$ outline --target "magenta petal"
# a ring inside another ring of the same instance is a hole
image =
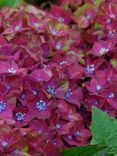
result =
[[[5,39],[1,34],[0,37],[0,47],[2,47],[6,45],[7,43]]]
[[[12,112],[12,108],[9,108],[11,107],[6,104],[6,109],[1,112],[0,113],[0,120],[2,120],[8,122],[12,121],[13,120],[12,117],[13,116]]]
[[[89,83],[88,82],[86,86],[88,90],[89,91],[96,94],[100,93],[105,87],[106,83],[107,83],[106,78],[102,77],[101,78],[99,74],[99,77],[95,78],[94,76],[92,79]]]
[[[71,22],[70,12],[62,9],[61,7],[54,5],[52,5],[51,10],[51,14],[54,15],[54,19],[55,18],[60,22],[68,24]]]
[[[112,50],[114,45],[112,42],[107,40],[108,41],[103,41],[95,42],[92,49],[92,54],[96,56],[101,56],[106,54]]]
[[[70,103],[77,105],[79,108],[80,106],[80,102],[82,101],[83,97],[82,89],[80,88],[77,89],[72,91],[70,90],[69,89],[65,96],[65,100]]]
[[[41,45],[42,53],[43,57],[48,57],[52,55],[51,52],[51,48],[49,44],[50,43],[44,43]]]
[[[58,134],[61,135],[69,134],[70,133],[70,129],[73,128],[73,127],[75,123],[76,122],[70,122],[66,124],[65,124],[62,126],[61,127],[58,131]]]
[[[51,113],[48,109],[47,111],[39,112],[37,111],[33,112],[33,116],[34,116],[38,119],[49,119],[51,117]]]
[[[12,74],[16,74],[18,70],[18,68],[17,64],[13,61],[12,62],[8,61],[7,62],[3,61],[1,62],[0,63],[1,68],[0,69],[0,73],[7,73]]]
[[[32,78],[38,81],[46,81],[50,80],[50,79],[52,76],[53,75],[51,70],[47,68],[41,68],[43,69],[38,69],[32,72],[31,76],[34,77]]]
[[[76,64],[72,64],[68,66],[68,77],[71,79],[80,79],[82,76],[82,68]]]

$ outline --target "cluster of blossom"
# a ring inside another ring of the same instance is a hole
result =
[[[108,113],[108,114],[117,118],[117,48],[116,44],[117,36],[117,7],[116,0],[103,0],[98,3],[92,0],[61,0],[58,5],[52,5],[50,11],[44,11],[31,6],[27,6],[16,9],[5,8],[0,11],[0,95],[0,155],[11,156],[60,156],[63,149],[75,146],[82,146],[88,144],[91,138],[91,133],[89,129],[91,122],[91,109],[93,105]]]

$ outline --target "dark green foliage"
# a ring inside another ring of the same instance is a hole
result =
[[[91,145],[88,146],[76,148],[72,148],[64,151],[64,156],[94,156],[92,155],[96,154],[101,151],[105,149],[105,146]]]

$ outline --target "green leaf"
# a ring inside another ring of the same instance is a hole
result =
[[[98,6],[102,3],[106,1],[104,0],[95,0],[94,3]]]
[[[106,148],[100,152],[99,152],[96,154],[92,156],[114,156],[112,155],[108,155],[107,152],[107,148]]]
[[[95,107],[93,107],[92,120],[92,124],[91,129],[93,136],[93,140],[92,138],[91,144],[99,144],[104,145],[108,147],[108,153],[111,154],[116,154],[117,152],[117,123],[116,119],[113,118],[108,116],[108,115]]]
[[[11,7],[16,7],[20,5],[23,1],[24,0],[0,0],[0,7],[8,6]]]
[[[99,30],[103,28],[103,26],[101,24],[97,23],[94,24],[94,29],[97,30]]]
[[[88,145],[90,146],[87,146],[75,148],[68,149],[64,151],[64,156],[92,156],[100,151],[101,151],[106,148],[105,147],[105,146],[92,145]]]
[[[114,67],[112,68],[116,68],[117,70],[117,59],[111,59],[110,64]]]
[[[86,10],[92,8],[92,5],[89,3],[83,3],[85,4],[80,7],[78,7],[78,8],[74,13],[75,16],[78,17],[82,15]]]

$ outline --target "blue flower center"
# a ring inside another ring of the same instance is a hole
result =
[[[40,100],[40,101],[36,103],[36,108],[40,111],[45,111],[46,109],[46,102],[45,102],[42,100]]]
[[[67,99],[71,98],[72,94],[73,94],[71,90],[72,89],[69,89],[65,96],[65,99]]]
[[[24,94],[23,94],[19,97],[23,100],[24,100],[28,97]]]
[[[72,135],[68,135],[67,138],[69,141],[72,140]]]
[[[47,91],[49,94],[54,95],[55,94],[55,90],[54,86],[48,86]]]
[[[26,114],[21,112],[17,112],[15,115],[16,120],[19,121],[23,121],[25,118]]]
[[[78,130],[76,133],[76,136],[80,137],[80,132]]]
[[[86,70],[89,74],[93,74],[95,70],[95,65],[93,63],[92,65],[88,65],[86,66]]]
[[[0,101],[0,112],[2,112],[6,110],[6,103],[5,103],[2,101]]]

